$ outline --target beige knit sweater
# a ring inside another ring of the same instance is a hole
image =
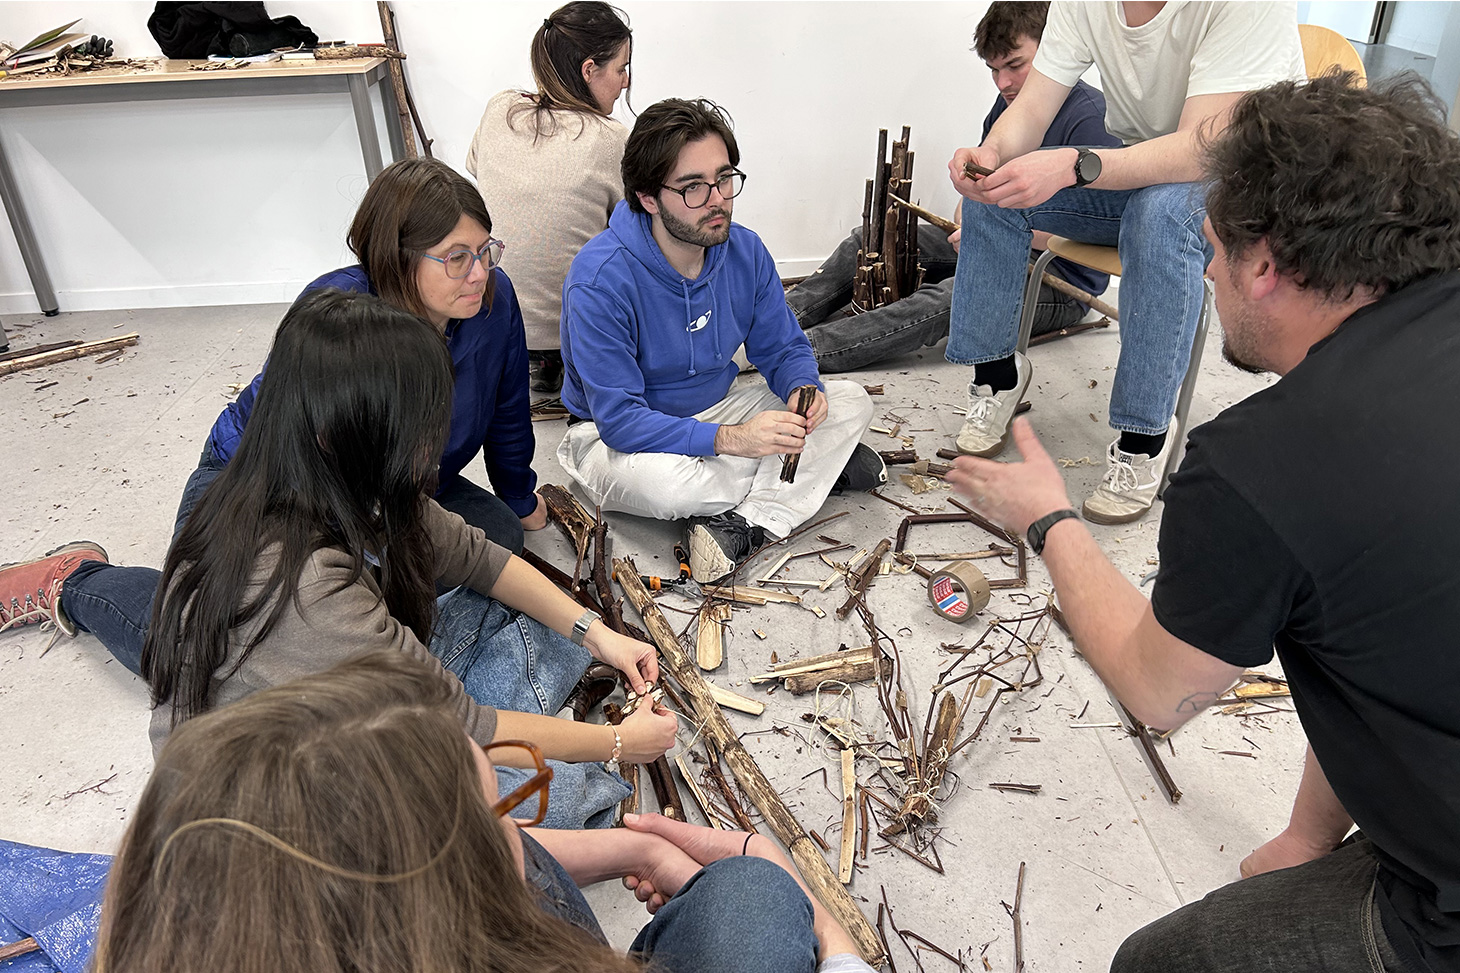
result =
[[[553,135],[536,138],[531,112],[521,112],[508,124],[509,108],[530,99],[520,91],[500,91],[489,101],[466,158],[466,168],[475,178],[493,222],[492,234],[508,245],[501,265],[513,283],[523,316],[529,350],[560,348],[559,326],[562,286],[572,260],[585,243],[606,228],[611,211],[623,195],[620,167],[628,130],[615,119],[566,111],[554,112],[558,124]]]
[[[363,652],[384,647],[400,650],[434,668],[451,686],[455,709],[469,735],[478,743],[490,743],[496,731],[496,709],[478,704],[466,694],[459,678],[447,672],[413,632],[390,615],[371,569],[353,584],[348,584],[352,559],[343,549],[323,548],[311,555],[300,572],[298,604],[290,604],[270,633],[235,671],[241,651],[271,612],[267,608],[231,634],[228,655],[213,679],[214,707],[222,706],[260,690],[323,670]],[[489,593],[511,555],[457,515],[441,508],[434,500],[426,500],[425,523],[436,553],[438,581],[448,587],[464,584],[483,594]],[[149,733],[155,756],[171,733],[173,708],[169,701],[153,710]],[[277,555],[276,547],[260,557],[245,598],[253,597],[272,572]]]

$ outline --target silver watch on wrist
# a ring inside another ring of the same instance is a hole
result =
[[[591,609],[585,609],[582,615],[575,621],[570,634],[571,641],[582,647],[587,633],[592,624],[601,618],[600,614]]]

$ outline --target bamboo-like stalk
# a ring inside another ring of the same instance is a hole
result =
[[[614,560],[614,575],[631,604],[639,611],[648,634],[659,649],[665,667],[691,697],[704,725],[704,733],[721,753],[748,798],[756,805],[773,834],[785,845],[808,886],[854,940],[864,960],[876,969],[881,966],[885,955],[876,934],[801,825],[782,800],[715,703],[700,672],[682,648],[674,632],[640,580],[636,565],[630,559]]]

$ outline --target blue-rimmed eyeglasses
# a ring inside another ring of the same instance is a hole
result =
[[[732,199],[742,191],[747,174],[737,170],[733,170],[720,177],[715,183],[693,182],[681,188],[663,186],[666,190],[681,195],[687,208],[696,209],[705,207],[710,202],[712,186],[724,200]]]
[[[448,277],[454,279],[466,278],[471,272],[476,261],[480,261],[487,270],[495,268],[501,261],[505,246],[503,241],[491,238],[488,243],[477,252],[465,249],[455,250],[442,257],[426,254],[421,255],[442,264]]]

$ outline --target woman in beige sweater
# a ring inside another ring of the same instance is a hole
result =
[[[502,91],[490,99],[465,161],[494,219],[497,235],[511,244],[502,264],[514,282],[525,325],[533,390],[556,393],[562,383],[559,325],[562,286],[572,259],[587,241],[606,228],[610,214],[622,195],[620,165],[627,136],[625,127],[610,116],[619,95],[630,87],[631,32],[624,13],[605,3],[576,0],[558,9],[541,25],[532,42],[531,61],[538,92]]]
[[[658,675],[653,647],[613,631],[531,567],[431,499],[452,402],[451,358],[441,335],[423,319],[372,296],[327,289],[306,294],[289,310],[279,328],[251,418],[231,462],[204,494],[169,550],[164,570],[94,564],[87,570],[107,573],[109,598],[66,599],[65,577],[85,560],[105,562],[105,553],[89,543],[26,566],[32,574],[49,570],[59,591],[56,611],[108,642],[145,630],[140,663],[155,705],[151,733],[155,750],[178,725],[195,716],[375,647],[398,650],[430,666],[448,687],[454,711],[473,740],[526,739],[560,762],[547,827],[603,826],[628,788],[599,762],[654,760],[674,742],[673,714],[642,705],[617,728],[553,718],[593,657],[621,670],[629,686],[641,689]],[[503,769],[509,790],[521,773]],[[453,590],[437,600],[437,583]]]

